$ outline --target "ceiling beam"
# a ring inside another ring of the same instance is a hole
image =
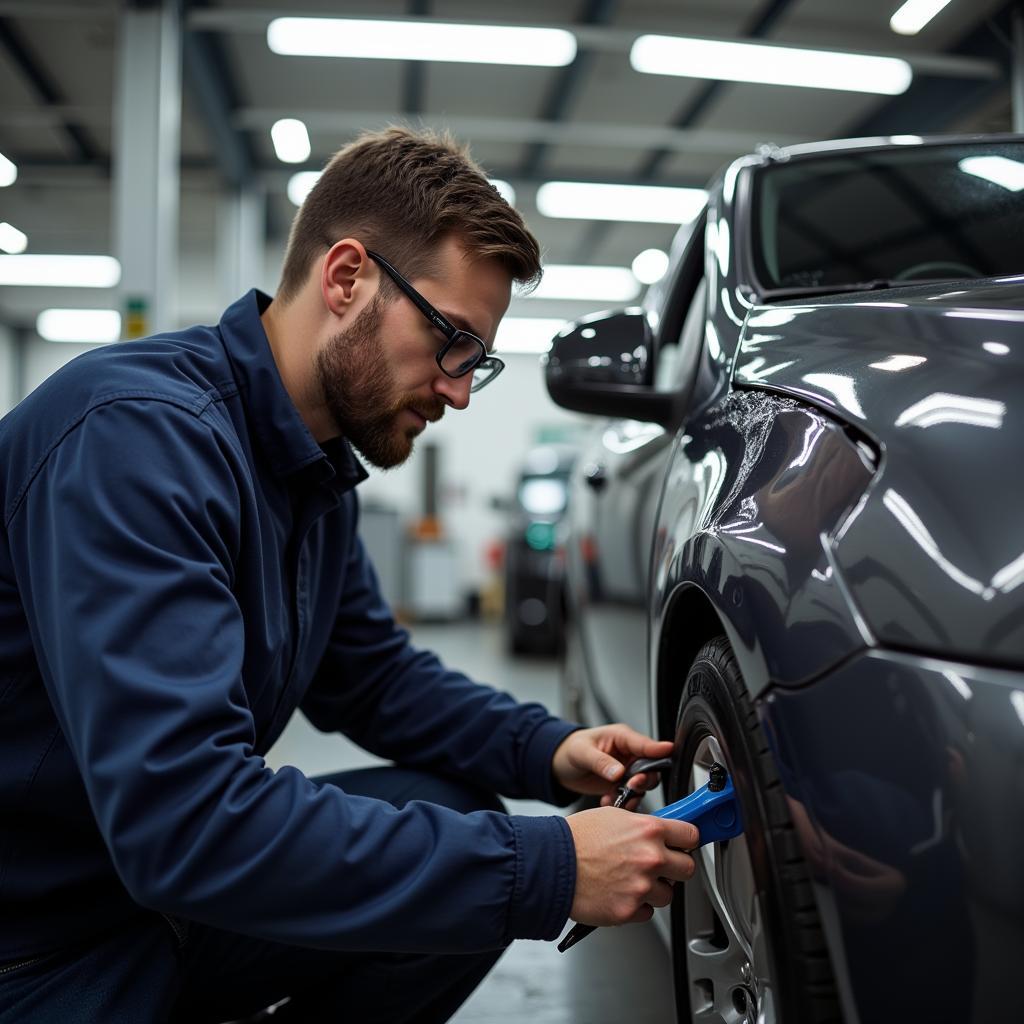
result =
[[[416,116],[422,113],[425,105],[427,62],[417,61],[406,61],[402,80],[402,110],[406,116]],[[425,18],[430,14],[431,0],[410,0],[409,10],[410,16]]]
[[[578,49],[576,56],[571,64],[561,69],[543,105],[541,119],[553,123],[564,123],[572,106],[582,89],[587,75],[595,58],[595,52],[584,49]],[[600,25],[610,23],[615,15],[619,0],[584,0],[584,6],[579,18],[581,25]],[[549,143],[542,141],[531,143],[522,163],[522,173],[531,175],[539,172],[547,155]]]
[[[17,68],[32,93],[44,107],[63,107],[67,101],[56,83],[34,53],[20,29],[8,18],[0,16],[0,47],[5,50],[11,63]],[[100,159],[100,154],[86,131],[74,120],[61,119],[57,126],[69,143],[77,159],[84,163],[97,163]]]
[[[720,95],[726,83],[719,81],[713,81],[705,84],[694,98],[683,107],[672,122],[673,128],[684,129],[694,126],[716,98]],[[741,37],[763,39],[775,26],[792,2],[792,0],[769,0],[768,4],[758,17],[740,34]],[[672,150],[662,147],[647,156],[639,168],[638,177],[652,179],[656,177],[662,166],[672,154]]]
[[[211,150],[225,181],[234,188],[243,188],[253,180],[255,163],[250,140],[235,127],[234,116],[239,100],[223,41],[216,32],[185,29],[182,42],[183,80],[201,115]]]
[[[871,115],[851,126],[846,133],[851,137],[908,134],[923,135],[945,131],[960,118],[983,105],[996,93],[1009,87],[1012,50],[1009,40],[1013,12],[1017,5],[1016,0],[1010,0],[1001,10],[964,35],[949,51],[953,57],[985,61],[999,69],[996,77],[972,81],[952,80],[930,75],[916,76],[907,92],[886,102]]]

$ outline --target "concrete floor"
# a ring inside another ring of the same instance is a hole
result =
[[[636,1024],[671,1024],[675,1021],[669,956],[666,945],[653,924],[599,930],[566,954],[559,954],[553,943],[520,941],[514,944],[462,1009],[451,1019],[456,1024],[495,1024],[528,1020],[533,1024]],[[437,652],[448,665],[527,701],[538,701],[558,711],[558,666],[554,661],[510,658],[504,653],[502,632],[495,626],[459,624],[450,626],[418,626],[413,628],[413,642]],[[266,759],[273,768],[289,763],[312,775],[381,763],[342,737],[319,734],[300,715],[293,720]],[[505,801],[516,814],[548,814],[560,812],[538,801]]]

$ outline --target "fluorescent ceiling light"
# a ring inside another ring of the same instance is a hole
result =
[[[706,79],[761,83],[893,95],[905,93],[913,77],[912,69],[906,61],[897,58],[747,43],[655,35],[646,35],[638,38],[631,49],[630,60],[632,67],[639,72]]]
[[[559,218],[681,224],[694,220],[708,199],[704,189],[554,181],[543,184],[538,188],[536,201],[539,212],[546,217]]]
[[[287,187],[287,194],[290,201],[296,206],[300,207],[319,178],[321,172],[307,171],[294,173],[289,180]]]
[[[961,171],[987,180],[1014,192],[1024,190],[1024,164],[1015,160],[993,155],[994,156],[978,156],[965,158],[959,161],[958,166]]]
[[[498,328],[495,341],[495,350],[497,354],[518,353],[540,354],[546,352],[550,349],[552,339],[565,326],[566,320],[558,318],[534,318],[513,317],[503,319]]]
[[[13,184],[17,177],[17,166],[0,152],[0,187],[4,187]]]
[[[0,250],[10,254],[22,254],[27,246],[27,236],[12,225],[3,221],[0,225]]]
[[[632,262],[632,272],[640,282],[647,285],[655,283],[663,278],[669,266],[669,257],[664,251],[656,248],[649,248],[638,254]]]
[[[509,182],[499,179],[492,179],[489,181],[510,206],[515,206],[516,196],[515,190]]]
[[[524,298],[537,298],[594,301],[610,304],[632,301],[638,294],[640,287],[631,270],[625,267],[574,265],[550,265],[545,267],[542,282]]]
[[[53,255],[32,254],[0,256],[0,285],[64,287],[84,287],[107,288],[117,286],[122,271],[119,263],[114,257],[98,255]]]
[[[37,332],[44,340],[56,342],[105,343],[117,341],[120,337],[121,323],[121,316],[116,310],[100,309],[69,309],[54,308],[45,310],[38,315],[36,328]]]
[[[895,135],[888,137],[891,144],[912,146],[922,144],[924,140],[923,137],[916,135]]]
[[[890,20],[890,27],[895,33],[906,35],[915,35],[951,2],[949,0],[908,0],[893,14]]]
[[[310,141],[305,124],[300,120],[292,118],[285,118],[275,122],[271,129],[271,136],[278,159],[286,163],[302,163],[309,158],[311,151]]]
[[[277,54],[292,55],[437,61],[540,66],[566,66],[575,59],[577,47],[573,33],[559,29],[463,24],[416,21],[393,21],[317,18],[279,18],[270,23],[267,30],[267,44]]]

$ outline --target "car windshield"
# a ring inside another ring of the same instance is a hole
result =
[[[753,251],[755,271],[766,296],[896,286],[913,281],[1010,275],[1024,273],[1024,143],[997,142],[990,144],[908,146],[899,150],[853,152],[839,156],[795,160],[761,170],[755,182]]]

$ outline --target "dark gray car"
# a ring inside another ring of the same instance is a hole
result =
[[[671,931],[679,1019],[709,1021],[985,1022],[1021,1016],[1011,980],[1024,957],[1024,298],[1024,139],[867,140],[769,151],[734,162],[712,183],[706,213],[676,240],[670,273],[637,308],[589,318],[556,337],[546,368],[548,391],[562,406],[604,417],[574,476],[567,564],[571,621],[565,679],[569,708],[586,721],[623,720],[677,744],[672,776],[656,803],[675,799],[705,783],[712,760],[725,762],[735,781],[746,825],[744,837],[700,849],[698,878],[680,889],[662,925]]]

